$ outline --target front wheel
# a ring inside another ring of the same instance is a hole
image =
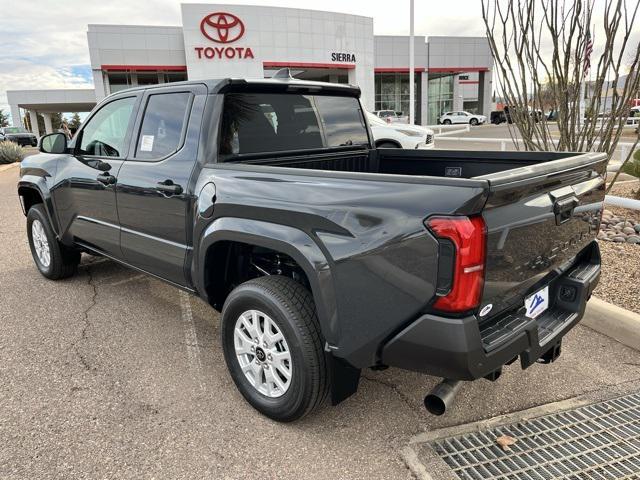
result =
[[[288,277],[278,276],[267,276],[248,281],[235,288],[226,300],[222,313],[222,341],[226,364],[237,387],[246,400],[259,412],[277,421],[288,422],[301,418],[322,404],[328,393],[328,372],[319,325],[312,296],[308,290]]]
[[[41,274],[49,279],[56,280],[69,277],[76,273],[78,265],[80,261],[80,253],[70,249],[59,242],[58,241],[49,222],[48,217],[42,204],[37,204],[31,207],[27,215],[27,233],[32,256],[37,267]]]
[[[378,145],[377,144],[377,148],[400,148],[397,144],[390,142],[383,142]]]
[[[479,122],[478,123],[478,119],[474,118],[472,118],[469,123],[470,123],[471,126],[477,126]]]
[[[451,125],[452,123],[450,119],[445,119],[443,122],[444,125]]]

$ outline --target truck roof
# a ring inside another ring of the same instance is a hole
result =
[[[359,87],[354,85],[302,80],[289,77],[285,78],[230,78],[216,79],[194,80],[148,85],[127,89],[127,91],[146,90],[173,86],[203,84],[207,87],[208,91],[213,94],[219,93],[223,93],[228,90],[241,90],[243,85],[249,88],[253,87],[279,90],[284,87],[286,91],[298,90],[302,91],[335,93],[350,96],[360,97],[361,91]]]

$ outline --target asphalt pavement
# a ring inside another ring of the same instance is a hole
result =
[[[245,403],[226,371],[219,340],[219,315],[206,304],[168,285],[104,259],[84,256],[77,277],[55,283],[40,276],[32,262],[16,191],[18,168],[0,172],[0,479],[157,478],[370,479],[405,479],[413,477],[399,453],[412,436],[435,429],[484,419],[640,379],[640,353],[582,326],[573,330],[564,341],[562,358],[550,366],[534,365],[523,373],[517,364],[511,365],[497,382],[479,381],[464,386],[454,407],[444,417],[432,417],[423,409],[422,398],[438,379],[396,369],[364,372],[358,393],[337,407],[329,406],[295,424],[279,424],[261,416]]]

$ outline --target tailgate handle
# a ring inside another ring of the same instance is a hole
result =
[[[554,212],[557,226],[571,219],[575,207],[579,204],[579,200],[576,196],[572,196],[557,200],[554,202],[553,207]]]

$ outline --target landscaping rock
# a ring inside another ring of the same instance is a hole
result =
[[[634,235],[636,232],[634,228],[630,226],[625,226],[622,230],[622,232],[628,235]]]
[[[640,244],[640,236],[636,235],[631,235],[626,238],[626,242],[629,243],[636,244]]]
[[[618,243],[622,243],[626,242],[626,238],[625,236],[615,235],[617,236],[612,237],[612,241]]]

